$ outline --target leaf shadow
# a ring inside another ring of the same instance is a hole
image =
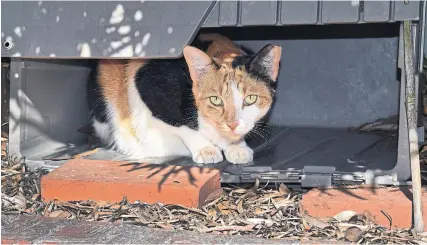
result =
[[[187,158],[183,157],[179,157],[171,162],[157,164],[138,162],[133,161],[121,164],[120,166],[125,167],[132,167],[125,172],[141,171],[140,170],[150,172],[146,179],[152,179],[158,181],[157,185],[159,193],[162,189],[162,186],[169,182],[177,184],[186,184],[179,181],[174,178],[178,177],[181,179],[185,179],[189,184],[193,186],[198,187],[198,182],[197,175],[207,174],[211,174],[214,168],[207,168],[194,165],[187,165],[189,164],[181,165],[177,165],[175,164],[177,160],[181,160],[183,162],[190,162]]]

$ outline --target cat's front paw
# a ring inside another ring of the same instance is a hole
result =
[[[245,164],[251,162],[253,159],[253,150],[250,148],[246,146],[239,146],[235,145],[237,146],[230,146],[225,152],[225,156],[227,160],[228,161],[234,164]]]
[[[193,161],[197,163],[206,163],[204,164],[213,163],[217,163],[223,161],[223,156],[221,151],[218,147],[214,146],[208,146],[196,152],[197,153],[193,155]]]

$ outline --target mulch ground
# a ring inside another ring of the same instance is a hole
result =
[[[85,221],[90,221],[124,223],[142,226],[160,228],[171,230],[187,230],[206,233],[214,233],[228,235],[241,235],[250,234],[261,238],[274,239],[322,240],[348,241],[365,244],[372,243],[415,244],[423,244],[423,237],[415,235],[409,230],[390,229],[376,225],[367,217],[362,214],[357,214],[349,210],[324,220],[317,219],[301,212],[299,208],[299,202],[302,194],[290,190],[283,184],[276,186],[267,185],[262,187],[258,182],[251,186],[226,186],[221,197],[199,209],[175,205],[167,205],[159,203],[150,205],[142,202],[130,203],[125,199],[118,203],[107,203],[84,200],[78,200],[71,202],[54,201],[47,203],[42,202],[40,196],[40,179],[46,172],[41,170],[35,171],[30,171],[26,168],[25,161],[3,155],[1,169],[2,187],[1,192],[2,214],[36,215]]]

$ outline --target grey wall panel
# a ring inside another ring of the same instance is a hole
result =
[[[359,21],[359,9],[360,3],[357,1],[322,1],[322,23],[355,23]]]
[[[364,1],[363,20],[366,22],[382,22],[389,21],[390,19],[391,7],[391,1],[387,1],[383,0],[385,1]]]
[[[288,24],[316,24],[318,20],[318,7],[319,3],[316,1],[281,1],[281,24],[287,25]]]
[[[407,5],[402,1],[373,0],[365,1],[356,0],[330,1],[299,1],[295,0],[291,1],[281,0],[278,5],[280,20],[275,22],[275,15],[274,10],[276,7],[275,1],[240,1],[242,9],[229,9],[231,15],[222,16],[226,21],[230,18],[234,21],[236,13],[237,19],[241,19],[240,23],[236,26],[271,25],[287,25],[310,24],[315,24],[362,23],[385,22],[390,22],[406,20],[418,20],[420,15],[420,1],[416,1],[410,0]],[[221,26],[218,21],[219,1],[203,27],[217,27]]]
[[[404,1],[393,1],[394,6],[395,4],[394,16],[394,20],[398,21],[407,20],[417,20],[419,19],[420,7],[420,1],[414,1],[409,0],[406,4]]]
[[[2,56],[44,57],[84,58],[91,57],[121,57],[172,58],[181,56],[182,49],[194,36],[203,22],[205,27],[275,25],[318,24],[388,22],[406,20],[418,20],[420,12],[420,1],[410,1],[406,4],[402,1],[364,1],[363,9],[358,1],[216,1],[146,1],[94,1],[90,2],[72,1],[2,1],[2,44],[8,43],[10,47],[3,46]]]
[[[246,26],[257,25],[275,25],[277,22],[277,11],[278,1],[241,1],[241,18],[240,20],[242,25],[248,25]]]
[[[268,43],[282,45],[281,69],[279,74],[276,100],[270,120],[272,124],[288,126],[311,127],[342,128],[359,125],[398,114],[399,102],[399,88],[400,84],[397,76],[398,38],[353,38],[331,39],[289,40],[251,41],[237,41],[254,50],[259,50]]]
[[[219,12],[219,2],[217,1],[206,19],[202,27],[216,27],[218,26]]]
[[[181,48],[179,44],[187,42],[188,37],[187,37],[181,34],[183,33],[187,33],[192,31],[193,30],[192,26],[182,25],[184,26],[176,26],[163,30],[160,36],[164,36],[159,41],[158,39],[159,45],[159,49],[160,47],[159,53],[164,54],[166,54],[170,56],[174,56],[178,55],[181,50]]]
[[[12,48],[3,48],[2,56],[47,57],[51,56],[72,58],[103,57],[118,57],[122,58],[137,57],[157,58],[168,57],[179,57],[184,46],[190,42],[209,13],[213,5],[213,1],[108,1],[101,2],[97,1],[86,2],[76,1],[41,1],[37,2],[23,1],[2,1],[2,45],[7,41],[13,44]],[[165,43],[168,47],[160,47],[161,43]],[[175,52],[169,52],[171,48],[175,48]],[[165,39],[171,39],[166,42],[159,42]],[[173,29],[180,31],[174,33]],[[175,43],[171,44],[173,39]]]
[[[220,1],[219,4],[219,25],[222,26],[236,26],[238,23],[238,1]]]

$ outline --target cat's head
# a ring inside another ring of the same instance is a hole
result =
[[[275,85],[279,70],[279,66],[281,55],[281,47],[274,45],[267,45],[256,54],[249,56],[245,55],[239,56],[233,55],[225,62],[210,57],[202,51],[194,47],[188,46],[184,48],[184,56],[189,68],[190,73],[193,84],[193,92],[198,110],[202,118],[215,127],[218,133],[230,141],[235,142],[243,138],[269,110],[273,102],[275,91]]]

